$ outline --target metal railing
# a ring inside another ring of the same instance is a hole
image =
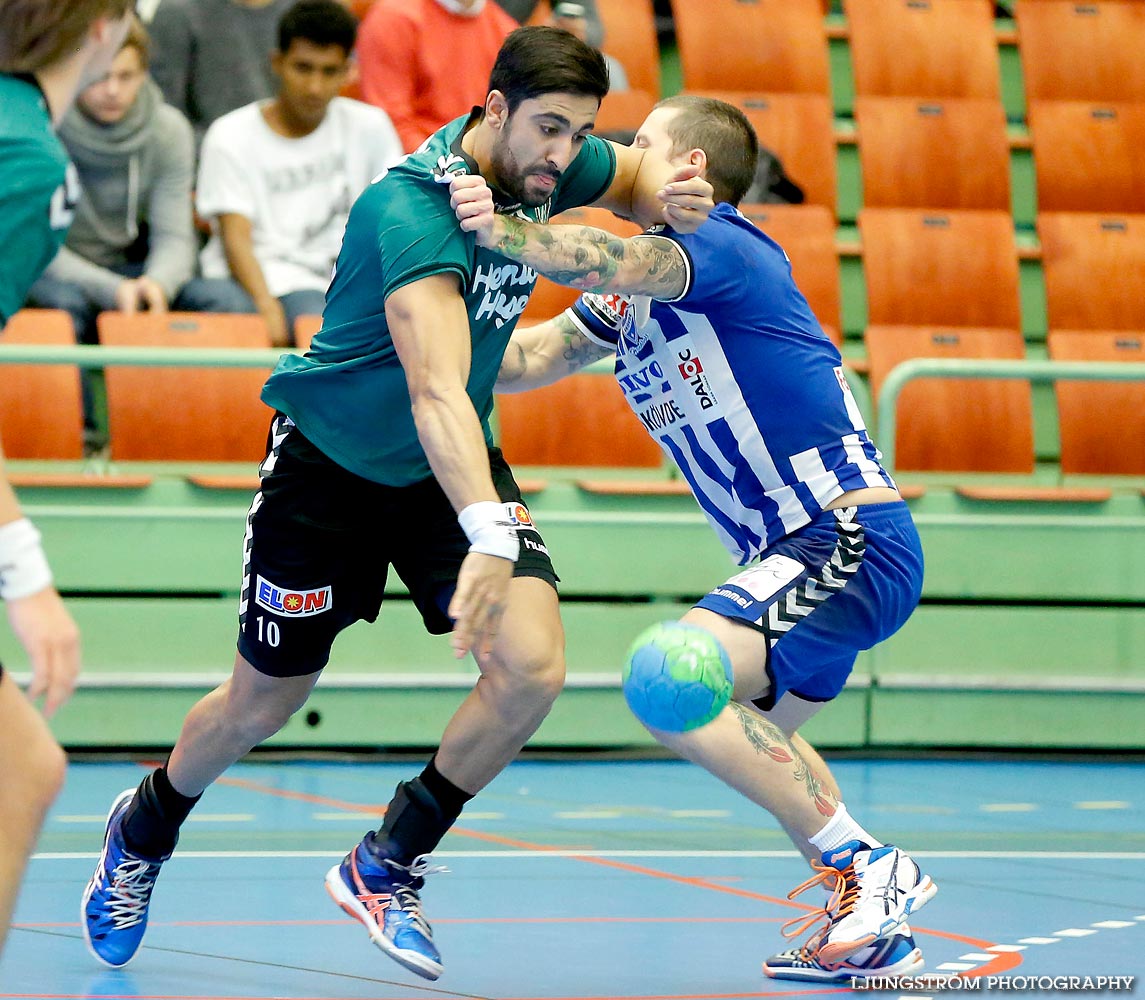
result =
[[[1080,362],[917,358],[900,363],[888,374],[878,395],[876,439],[882,453],[884,467],[892,474],[895,466],[895,433],[898,399],[907,382],[924,377],[1001,379],[1016,379],[1042,384],[1061,380],[1082,381],[1145,381],[1145,363],[1109,362]]]
[[[899,395],[908,382],[924,377],[1001,379],[1016,379],[1042,384],[1065,380],[1096,381],[1145,381],[1145,363],[916,358],[901,363],[888,374],[878,395],[876,435],[886,469],[893,472],[895,465],[895,429]],[[107,366],[269,368],[275,366],[283,354],[302,352],[292,349],[205,348],[165,347],[116,347],[89,345],[61,346],[6,344],[0,341],[0,364],[73,364],[83,368],[98,368]]]

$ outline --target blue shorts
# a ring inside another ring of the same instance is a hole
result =
[[[710,592],[695,605],[756,628],[767,637],[769,692],[753,703],[767,712],[787,691],[807,701],[828,702],[841,692],[859,651],[872,647],[902,626],[918,603],[922,588],[923,556],[919,537],[905,501],[823,511],[815,520],[769,548],[759,562]]]

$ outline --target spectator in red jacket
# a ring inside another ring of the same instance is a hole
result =
[[[392,120],[407,152],[413,151],[436,129],[484,101],[494,60],[505,37],[519,25],[492,0],[378,0],[371,7],[359,31],[357,48],[363,99],[384,109]]]

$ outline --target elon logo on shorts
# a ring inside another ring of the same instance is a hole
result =
[[[292,617],[309,617],[329,610],[332,606],[332,591],[330,586],[309,590],[293,590],[279,587],[260,576],[256,576],[255,587],[255,600],[257,605],[271,612]]]

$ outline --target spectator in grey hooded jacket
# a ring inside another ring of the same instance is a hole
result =
[[[106,77],[80,92],[76,104],[61,123],[59,134],[79,174],[83,192],[66,243],[28,295],[28,306],[64,309],[72,315],[78,342],[97,344],[96,319],[100,311],[162,311],[183,306],[178,295],[189,285],[196,266],[198,246],[192,211],[193,141],[191,128],[182,114],[164,103],[160,91],[147,75],[149,44],[146,32],[136,20],[132,26]],[[85,418],[89,452],[103,446],[91,397],[91,378],[85,379]],[[212,302],[208,293],[193,294],[196,308],[227,312],[228,302]],[[196,278],[192,285],[207,285]]]

